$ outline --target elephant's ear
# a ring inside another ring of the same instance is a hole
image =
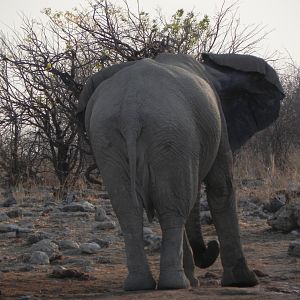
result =
[[[280,82],[277,74],[273,68],[262,59],[254,56],[233,54],[202,54],[202,58],[205,64],[220,71],[228,77],[227,88],[226,92],[219,94],[224,114],[226,120],[230,144],[233,151],[237,150],[253,135],[257,132],[267,127],[278,118],[280,107],[280,100],[284,98],[284,91]],[[232,74],[236,74],[234,80]]]
[[[264,76],[267,81],[273,85],[284,95],[284,91],[280,82],[277,74],[273,68],[263,59],[255,56],[250,55],[232,54],[221,54],[203,53],[202,58],[206,63],[210,63],[221,66],[230,68],[238,71],[247,72],[253,72],[258,73]]]
[[[84,125],[84,118],[86,107],[88,103],[91,96],[97,87],[103,82],[121,70],[134,64],[137,61],[129,61],[131,62],[126,62],[108,67],[100,71],[93,75],[89,78],[84,86],[79,98],[76,115],[80,122]]]

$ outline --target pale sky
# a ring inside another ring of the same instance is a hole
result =
[[[264,48],[261,54],[265,52],[272,52],[276,50],[281,52],[284,57],[290,56],[300,66],[300,0],[286,0],[282,1],[262,0],[238,0],[240,18],[243,24],[259,24],[266,25],[268,30],[273,30],[266,41],[264,41]],[[41,11],[43,8],[48,7],[59,10],[67,10],[76,7],[84,7],[88,5],[88,0],[2,0],[0,14],[0,29],[7,33],[10,27],[14,27],[17,29],[20,25],[20,13],[33,18],[44,20]],[[197,12],[212,16],[215,10],[221,6],[224,0],[140,0],[140,7],[149,13],[154,13],[156,9],[160,8],[165,15],[171,15],[178,9],[182,8],[186,11],[193,10]],[[135,9],[137,6],[137,0],[128,0],[129,5]],[[123,0],[112,0],[116,3],[122,5]],[[235,0],[226,0],[226,5],[235,2]]]

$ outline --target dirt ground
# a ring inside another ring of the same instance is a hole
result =
[[[127,273],[125,265],[124,246],[121,238],[113,239],[108,248],[101,249],[100,253],[89,255],[63,252],[61,256],[49,265],[43,266],[36,266],[28,268],[26,264],[20,266],[19,263],[29,247],[25,236],[0,239],[0,263],[1,267],[0,280],[1,299],[103,299],[258,299],[300,299],[300,259],[288,255],[287,250],[290,242],[298,238],[293,233],[287,234],[272,231],[264,219],[254,219],[241,215],[240,220],[242,241],[246,257],[251,268],[255,270],[259,277],[260,284],[253,288],[221,288],[220,283],[222,271],[219,257],[215,264],[209,268],[204,270],[197,269],[196,273],[200,283],[200,287],[182,290],[123,292],[122,283]],[[34,223],[34,230],[41,230],[55,233],[57,238],[67,237],[80,243],[85,241],[92,237],[104,238],[111,236],[119,236],[118,228],[97,232],[93,230],[94,214],[79,214],[61,219],[49,213],[40,213],[34,218],[28,218]],[[54,268],[58,266],[70,267],[66,262],[71,258],[82,259],[83,265],[72,267],[84,271],[87,276],[80,279],[58,279],[50,276]],[[157,280],[159,269],[159,252],[148,252],[148,256],[154,276]],[[213,225],[203,225],[204,236],[207,241],[215,238],[216,234]],[[23,210],[34,210],[38,212],[42,211],[42,204],[27,204],[23,202]],[[154,232],[159,233],[159,226],[156,222],[150,226]],[[23,220],[27,217],[14,218],[15,224]],[[102,262],[104,257],[105,264],[98,261],[101,255]]]

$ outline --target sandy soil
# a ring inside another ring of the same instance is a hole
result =
[[[245,254],[248,260],[248,264],[258,273],[260,282],[259,286],[252,288],[221,288],[220,281],[222,271],[220,259],[209,269],[196,271],[200,282],[200,287],[183,290],[126,292],[122,291],[122,283],[126,275],[125,260],[123,248],[123,243],[121,239],[115,239],[108,248],[102,249],[98,254],[88,255],[63,253],[59,258],[47,266],[37,266],[29,269],[15,268],[22,256],[29,248],[26,237],[10,238],[0,240],[0,263],[4,269],[0,274],[0,286],[1,294],[0,299],[151,299],[285,299],[300,299],[300,259],[288,256],[287,251],[290,242],[296,239],[295,235],[271,231],[265,220],[240,216],[241,233]],[[40,216],[34,219],[34,230],[41,230],[58,233],[62,232],[68,227],[68,238],[80,242],[84,241],[91,237],[100,238],[118,235],[118,228],[95,233],[92,229],[94,217],[91,213],[84,217],[68,218],[68,220],[57,220],[50,214],[40,214]],[[88,276],[85,280],[75,279],[57,279],[50,276],[54,268],[60,265],[68,267],[64,262],[71,257],[83,259],[89,267],[83,266],[71,267],[77,269],[84,270]],[[149,261],[154,275],[158,279],[159,253],[148,252]],[[205,225],[203,229],[206,240],[213,239],[216,234],[213,225]],[[109,263],[100,263],[96,260],[99,256],[106,258]],[[155,232],[159,232],[159,224],[150,225]],[[3,266],[8,266],[7,271]],[[17,218],[15,222],[21,221]]]

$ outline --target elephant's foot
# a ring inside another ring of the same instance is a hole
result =
[[[185,289],[189,287],[190,283],[183,271],[184,270],[161,270],[160,276],[158,284],[158,289]]]
[[[224,271],[222,279],[222,286],[241,287],[252,287],[258,284],[258,281],[256,277],[254,272],[249,270],[249,269],[244,258],[241,258],[236,265],[232,268],[224,268]]]
[[[195,265],[201,268],[207,268],[213,264],[219,255],[219,245],[218,241],[214,240],[208,243],[205,252],[200,255],[196,253],[195,257],[194,255]]]
[[[139,272],[135,272],[133,273],[129,273],[124,283],[124,290],[127,291],[146,290],[154,290],[156,287],[156,283],[152,276],[150,272],[141,273]]]

